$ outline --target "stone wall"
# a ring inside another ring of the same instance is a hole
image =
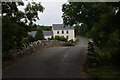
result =
[[[37,40],[39,41],[32,42],[28,44],[24,45],[18,49],[11,50],[8,52],[4,52],[2,55],[3,60],[9,60],[7,59],[11,60],[9,59],[15,59],[23,56],[32,54],[36,53],[36,52],[46,48],[57,46],[62,46],[63,44],[63,42],[55,40]]]
[[[88,62],[88,66],[90,67],[92,67],[96,66],[96,52],[94,44],[94,42],[89,41],[88,44],[88,60],[87,58]]]

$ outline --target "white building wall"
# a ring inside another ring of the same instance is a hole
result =
[[[48,40],[48,38],[52,38],[52,36],[44,36],[44,38]]]
[[[72,40],[75,41],[75,35],[74,30],[69,30],[69,39],[68,40],[74,39]]]
[[[74,30],[59,30],[53,30],[53,37],[58,36],[64,36],[66,39],[68,35],[68,39],[69,40],[73,39],[75,42],[75,37]],[[64,34],[62,34],[62,31],[64,31]],[[59,34],[56,32],[59,31]],[[67,31],[68,31],[68,33],[67,35]]]

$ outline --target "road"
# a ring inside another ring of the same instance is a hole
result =
[[[8,68],[4,70],[3,71],[3,78],[80,78],[87,77],[85,72],[84,71],[84,65],[86,61],[87,40],[85,38],[81,37],[79,37],[79,40],[76,46],[62,47],[55,47],[46,49],[34,55],[33,56],[20,61],[20,62],[15,64]]]

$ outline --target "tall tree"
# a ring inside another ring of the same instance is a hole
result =
[[[42,9],[37,9],[42,5],[34,3],[34,5],[32,5],[32,8],[33,9],[28,10],[26,9],[26,12],[19,11],[18,7],[16,7],[20,5],[22,6],[25,4],[22,2],[2,2],[2,24],[3,28],[2,39],[3,45],[2,43],[3,53],[4,51],[8,51],[8,50],[16,48],[22,45],[22,39],[28,35],[29,34],[27,34],[30,29],[29,25],[25,24],[27,23],[20,20],[22,19],[26,19],[30,22],[37,17],[38,17],[38,13],[37,11],[41,12],[43,11],[43,7]],[[30,12],[31,17],[30,15],[30,19],[28,15]],[[28,7],[25,8],[31,8],[31,7],[26,6]]]
[[[3,45],[2,43],[3,47],[2,45],[3,51],[8,51],[8,50],[13,48],[19,45],[20,45],[20,41],[18,40],[22,40],[20,39],[26,35],[25,33],[24,35],[24,30],[27,30],[24,28],[27,28],[25,24],[21,22],[20,23],[20,19],[21,19],[23,15],[20,16],[19,14],[23,14],[20,12],[19,11],[17,7],[17,5],[23,5],[23,3],[8,2],[2,2],[2,27],[3,25],[2,32],[3,30],[2,37],[3,35],[2,39]],[[21,23],[21,27],[20,25]]]
[[[120,65],[120,61],[119,63],[120,57],[120,50],[119,46],[120,42],[120,11],[120,2],[110,3],[106,2],[108,3],[72,3],[71,1],[71,3],[63,5],[63,19],[65,24],[70,25],[78,24],[79,25],[81,23],[86,24],[88,26],[88,30],[87,35],[88,37],[92,37],[95,43],[104,53],[104,59],[109,58],[109,61],[113,62],[113,64],[115,64]]]
[[[25,17],[25,23],[28,23],[31,27],[33,23],[34,22],[38,19],[39,20],[38,14],[39,12],[43,12],[44,8],[40,3],[31,2],[33,3],[28,3],[28,4],[25,9],[25,14],[24,19]]]
[[[68,4],[64,4],[62,8],[63,14],[62,18],[63,17],[64,24],[69,25],[80,25],[78,24],[83,23],[87,25],[88,26],[88,30],[90,30],[94,24],[95,23],[98,21],[101,15],[101,14],[105,14],[108,13],[108,14],[112,12],[114,12],[112,8],[112,7],[106,5],[106,3],[95,3],[81,2],[69,2]]]
[[[44,38],[44,36],[41,28],[38,28],[37,32],[36,33],[34,38],[36,39],[34,40],[43,40]]]

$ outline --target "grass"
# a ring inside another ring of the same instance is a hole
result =
[[[96,52],[97,66],[96,67],[92,67],[88,69],[88,71],[92,77],[97,78],[103,78],[101,79],[106,78],[118,78],[119,80],[120,76],[120,68],[112,64],[111,63],[110,59],[108,55],[109,54],[107,54],[103,52],[97,47],[95,48]]]
[[[101,66],[92,68],[89,68],[88,71],[92,77],[99,78],[120,78],[120,69],[115,66],[111,65],[105,65]]]

